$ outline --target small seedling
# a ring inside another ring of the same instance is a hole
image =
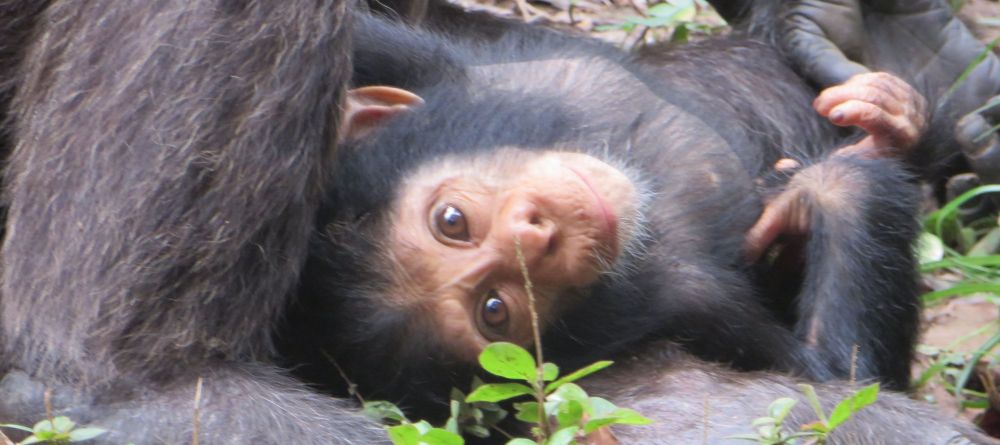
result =
[[[763,445],[824,445],[830,434],[838,427],[862,409],[877,401],[880,384],[876,383],[860,389],[837,404],[828,417],[822,408],[815,390],[811,385],[801,384],[799,388],[816,414],[818,420],[801,426],[798,432],[790,432],[785,429],[784,421],[798,401],[791,398],[780,398],[770,404],[767,416],[755,419],[752,424],[756,431],[752,434],[732,436],[729,438],[753,441]]]
[[[633,17],[625,19],[622,23],[598,26],[594,30],[601,31],[619,30],[631,33],[636,27],[645,27],[651,29],[673,29],[670,39],[671,42],[682,43],[687,41],[692,31],[708,34],[715,32],[719,27],[693,21],[700,11],[709,7],[705,0],[669,0],[653,5],[648,9],[646,17]]]
[[[106,433],[104,429],[96,427],[83,427],[77,428],[75,422],[65,416],[57,416],[51,419],[42,420],[30,428],[22,425],[12,424],[0,424],[0,428],[9,428],[31,433],[28,437],[18,443],[18,445],[41,443],[64,444],[72,442],[81,442],[95,438]]]
[[[573,382],[610,366],[612,362],[606,361],[597,362],[560,378],[558,367],[551,363],[544,363],[539,367],[531,353],[513,343],[499,342],[488,345],[480,355],[479,361],[484,370],[496,376],[519,381],[506,383],[485,384],[471,393],[466,400],[470,402],[500,402],[523,396],[534,396],[537,400],[513,404],[516,410],[515,418],[536,425],[533,429],[535,440],[521,438],[511,440],[508,445],[540,444],[551,445],[561,445],[570,444],[603,427],[613,425],[639,425],[650,424],[651,420],[630,409],[620,408],[603,398],[588,396],[584,390]]]

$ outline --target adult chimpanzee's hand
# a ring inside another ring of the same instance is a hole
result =
[[[944,0],[796,0],[783,3],[778,25],[780,42],[804,75],[823,87],[841,83],[868,68],[896,73],[913,73],[906,79],[929,100],[933,116],[931,126],[935,133],[929,143],[935,145],[917,154],[925,158],[917,164],[934,164],[957,152],[956,141],[984,181],[1000,181],[1000,149],[992,150],[989,157],[985,151],[997,144],[995,137],[981,137],[1000,114],[975,115],[962,119],[955,135],[951,132],[959,118],[983,105],[984,99],[1000,93],[1000,61],[956,18]],[[961,82],[956,83],[965,71],[984,53],[986,58]]]
[[[1000,137],[993,129],[1000,120],[1000,96],[995,96],[980,110],[965,115],[958,123],[956,131],[956,137],[968,162],[979,177],[979,182],[985,184],[995,184],[1000,183]]]
[[[854,75],[867,72],[868,68],[854,61],[863,61],[863,51],[867,38],[865,31],[861,8],[857,0],[803,0],[787,2],[781,15],[780,24],[780,41],[784,48],[797,64],[804,75],[824,87],[842,83]]]

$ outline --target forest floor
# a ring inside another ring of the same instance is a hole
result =
[[[627,49],[641,45],[665,41],[680,42],[726,32],[725,22],[700,0],[670,0],[668,4],[661,0],[552,0],[452,0],[472,9],[483,9],[502,15],[572,27]],[[973,362],[977,352],[982,353],[978,369],[991,371],[982,374],[1000,378],[994,344],[1000,329],[998,305],[1000,298],[993,294],[975,294],[952,298],[932,305],[928,304],[923,317],[923,332],[914,369],[914,380],[919,381],[923,375],[928,378],[913,396],[933,402],[945,412],[973,419],[982,414],[986,401],[982,380],[973,377],[972,392],[966,393],[960,401],[953,393],[954,384],[963,367]],[[986,43],[1000,37],[1000,3],[996,0],[951,0],[952,5],[959,7],[959,16]],[[924,276],[926,290],[939,290],[964,279],[962,272],[940,269]],[[993,391],[994,409],[1000,408],[1000,397]],[[1000,269],[991,269],[997,275],[990,281],[1000,284]],[[677,12],[686,4],[689,10]]]

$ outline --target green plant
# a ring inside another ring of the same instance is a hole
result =
[[[570,444],[602,427],[616,424],[629,425],[644,425],[652,422],[631,409],[621,408],[602,398],[588,396],[582,388],[572,382],[594,373],[611,365],[610,361],[597,362],[560,378],[558,367],[551,363],[544,363],[539,366],[529,352],[519,346],[509,343],[491,343],[478,358],[481,365],[490,374],[519,382],[485,384],[468,395],[467,401],[499,402],[522,396],[534,396],[536,401],[515,403],[516,419],[537,425],[532,429],[536,440],[519,438],[511,440],[507,445],[521,445],[534,443],[547,445]]]
[[[962,205],[975,198],[987,199],[989,194],[1000,193],[1000,185],[988,185],[975,188],[961,195],[926,217],[924,221],[925,231],[922,235],[919,251],[922,273],[938,273],[946,270],[961,278],[949,287],[924,294],[922,298],[926,305],[937,304],[952,296],[978,295],[1000,306],[1000,257],[997,250],[1000,245],[1000,223],[995,215],[965,223],[959,216],[958,210]],[[939,376],[961,405],[966,406],[965,395],[975,396],[972,406],[986,406],[985,394],[970,392],[964,389],[980,360],[1000,343],[1000,324],[994,322],[986,325],[952,344],[957,344],[966,338],[982,334],[993,334],[967,356],[949,352],[947,347],[943,349],[922,347],[921,352],[936,359],[921,375],[916,382],[918,388],[926,384],[934,377]]]
[[[862,409],[876,402],[880,386],[876,383],[860,389],[837,404],[828,417],[824,411],[812,385],[800,384],[799,388],[814,411],[818,420],[801,426],[797,432],[789,432],[785,427],[784,422],[798,401],[791,398],[780,398],[769,404],[767,416],[755,419],[752,424],[755,429],[753,434],[732,436],[729,438],[753,441],[763,445],[797,445],[801,443],[812,445],[823,445],[831,433],[838,427]]]
[[[22,425],[12,424],[0,424],[0,428],[9,428],[31,433],[28,437],[18,443],[18,445],[41,443],[63,444],[73,442],[80,442],[92,439],[104,434],[107,430],[97,427],[83,427],[77,428],[76,423],[66,416],[56,416],[56,417],[40,421],[30,428]]]
[[[674,29],[669,40],[673,42],[686,42],[693,31],[709,34],[713,33],[718,27],[693,21],[700,11],[709,7],[705,0],[667,0],[650,7],[647,12],[647,16],[643,17],[638,16],[627,18],[623,22],[615,24],[598,26],[594,29],[598,31],[619,30],[630,32],[640,26],[655,29]]]

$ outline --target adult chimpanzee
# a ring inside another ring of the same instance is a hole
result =
[[[8,130],[15,145],[6,166],[4,197],[9,207],[2,268],[2,365],[6,375],[0,386],[0,419],[30,424],[44,417],[41,385],[55,389],[55,406],[79,422],[99,424],[112,432],[103,438],[111,443],[187,442],[196,427],[204,443],[388,443],[380,427],[354,413],[349,403],[314,393],[270,364],[271,331],[297,281],[337,133],[344,84],[350,74],[347,0],[305,1],[244,1],[174,0],[141,2],[4,0],[0,2],[0,35],[20,37],[0,42],[3,60],[23,60],[17,71],[2,63],[3,86],[16,88]],[[192,422],[195,403],[200,406],[201,421]],[[198,379],[202,378],[201,397],[194,402]]]
[[[324,226],[306,270],[301,308],[292,322],[291,346],[305,362],[327,347],[367,392],[444,390],[412,383],[438,379],[437,364],[470,361],[487,341],[532,341],[526,291],[513,246],[519,239],[538,296],[548,356],[568,367],[612,354],[651,337],[674,339],[701,357],[729,362],[741,369],[781,369],[821,380],[848,376],[853,345],[861,347],[855,366],[861,378],[880,378],[896,388],[905,387],[918,310],[911,245],[916,230],[913,186],[895,160],[829,153],[847,142],[809,107],[815,93],[793,74],[772,47],[744,39],[710,41],[637,60],[603,44],[539,28],[523,27],[493,39],[450,39],[377,20],[365,20],[356,37],[356,82],[360,85],[389,84],[410,89],[427,101],[379,131],[346,146],[320,221]],[[776,302],[761,293],[753,275],[743,264],[745,235],[758,219],[762,206],[754,179],[771,174],[775,163],[784,157],[809,166],[795,173],[773,208],[778,216],[761,218],[764,245],[780,233],[803,232],[799,219],[809,222],[802,288],[792,302]],[[870,75],[823,94],[816,107],[840,124],[860,124],[876,136],[876,146],[914,140],[923,117],[918,95],[890,76]],[[372,109],[384,116],[405,108],[390,100],[348,113],[370,124]],[[790,305],[793,315],[786,324],[772,313],[771,305]],[[375,351],[388,351],[399,366],[388,366]],[[334,370],[320,366],[317,375],[335,376]]]

